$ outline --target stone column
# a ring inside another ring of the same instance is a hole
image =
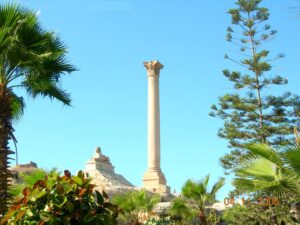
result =
[[[160,70],[164,66],[158,61],[152,61],[148,62],[144,62],[144,66],[145,66],[147,70],[148,80],[148,168],[144,175],[143,180],[143,187],[150,191],[155,192],[162,194],[169,194],[169,187],[166,186],[166,180],[164,175],[161,170],[160,165],[160,119],[159,96],[159,76]]]

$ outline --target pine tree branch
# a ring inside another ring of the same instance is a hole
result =
[[[229,57],[225,58],[245,68],[249,68],[248,67],[241,63]]]

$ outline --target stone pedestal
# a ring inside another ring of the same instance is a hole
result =
[[[162,172],[160,169],[160,171],[156,170],[150,170],[148,169],[145,173],[143,179],[143,187],[149,191],[156,193],[158,193],[164,195],[170,194],[170,187],[166,185],[166,181],[165,176]]]
[[[152,61],[150,62],[145,62],[144,65],[147,69],[148,81],[148,168],[144,175],[143,180],[143,187],[148,190],[154,192],[162,194],[170,194],[170,188],[166,184],[166,180],[164,175],[161,170],[160,165],[160,120],[159,97],[159,76],[160,70],[164,66],[157,61]]]

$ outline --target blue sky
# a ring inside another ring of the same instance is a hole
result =
[[[18,140],[19,158],[20,163],[36,162],[42,169],[56,167],[61,170],[70,169],[73,173],[84,168],[86,162],[93,154],[96,146],[100,146],[103,153],[109,156],[116,170],[137,186],[141,186],[141,180],[147,167],[147,76],[142,62],[157,59],[164,65],[160,78],[161,128],[161,165],[171,189],[179,192],[184,182],[189,178],[199,180],[207,174],[211,173],[211,181],[215,182],[224,173],[217,160],[228,151],[226,141],[217,137],[217,131],[222,125],[223,121],[208,116],[212,104],[223,94],[234,91],[231,85],[222,75],[222,70],[226,68],[239,70],[240,67],[224,59],[224,53],[233,53],[238,49],[225,41],[226,29],[230,24],[230,16],[225,12],[234,5],[234,1],[164,0],[118,0],[72,0],[19,0],[20,4],[35,11],[40,11],[39,18],[45,28],[57,32],[69,49],[68,59],[78,67],[79,71],[67,76],[63,79],[63,85],[72,95],[72,107],[67,107],[57,102],[38,98],[33,100],[20,89],[18,93],[25,96],[27,106],[23,118],[15,124],[15,134]],[[286,57],[274,63],[274,74],[278,73],[288,78],[290,83],[282,89],[269,89],[269,93],[277,93],[287,90],[299,94],[300,76],[299,60],[300,56],[300,18],[296,17],[292,7],[300,3],[295,0],[265,0],[262,5],[269,8],[271,14],[269,24],[278,31],[277,37],[265,46],[274,54],[284,52]],[[230,187],[230,179],[219,195],[219,199],[226,197]]]

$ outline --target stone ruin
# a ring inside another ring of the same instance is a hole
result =
[[[100,147],[97,147],[95,152],[92,158],[86,162],[86,165],[84,171],[87,176],[92,178],[92,183],[96,185],[95,189],[101,192],[104,191],[111,195],[116,193],[125,192],[125,191],[138,189],[121,175],[114,172],[114,167],[110,161],[109,157],[102,154]]]

